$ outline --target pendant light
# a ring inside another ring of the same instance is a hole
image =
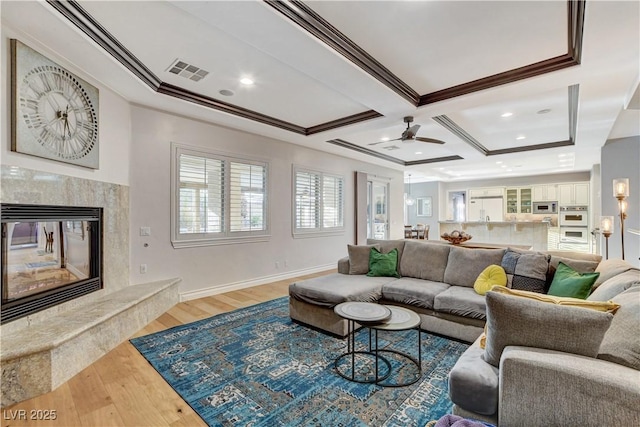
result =
[[[409,188],[409,192],[405,202],[407,206],[411,206],[415,204],[415,200],[411,195],[411,174],[408,174]]]

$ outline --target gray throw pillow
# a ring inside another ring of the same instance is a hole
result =
[[[377,245],[348,245],[349,265],[349,275],[367,274],[369,271],[369,262],[370,250],[374,247],[379,250],[381,246]]]
[[[620,304],[620,307],[616,313],[609,329],[606,333],[600,347],[599,353],[597,358],[612,362],[638,370],[640,370],[640,335],[639,331],[640,321],[640,287],[636,286],[625,291],[614,298],[614,302]]]
[[[640,273],[640,269],[633,267],[629,262],[619,259],[610,259],[601,261],[595,271],[600,273],[600,275],[594,284],[593,287],[594,290],[602,284],[612,278],[620,274],[630,270],[633,270]]]
[[[607,280],[599,286],[588,296],[587,300],[594,301],[608,301],[630,288],[640,286],[640,270],[630,269]]]
[[[444,282],[450,285],[461,286],[473,288],[474,284],[480,273],[490,265],[494,264],[499,265],[505,252],[505,249],[480,249],[451,246],[444,274]]]
[[[532,292],[545,293],[545,287],[550,256],[539,252],[525,251],[516,251],[510,248],[505,253],[502,259],[501,265],[504,269],[507,276],[507,287],[512,289],[528,291]]]
[[[532,347],[559,351],[591,357],[596,357],[604,336],[614,316],[612,314],[578,307],[562,306],[490,291],[486,295],[487,312],[485,352],[482,359],[495,366],[499,366],[501,356],[504,348],[511,345]]]

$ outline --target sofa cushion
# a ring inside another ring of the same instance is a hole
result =
[[[483,359],[494,366],[499,366],[501,356],[505,347],[511,345],[533,347],[559,351],[591,357],[596,357],[605,333],[609,327],[614,316],[610,313],[569,306],[563,306],[491,291],[486,296],[487,323],[486,344]]]
[[[613,298],[613,302],[620,304],[620,308],[614,317],[610,327],[606,333],[599,349],[598,358],[612,362],[638,370],[640,370],[640,334],[638,328],[640,324],[640,287],[636,286],[627,290]]]
[[[367,239],[367,245],[379,245],[380,252],[385,253],[389,253],[392,249],[397,249],[398,253],[398,267],[397,271],[401,276],[404,275],[400,264],[402,259],[406,240],[401,239],[395,240],[387,240],[371,239]]]
[[[631,269],[608,279],[594,290],[587,299],[591,301],[606,301],[611,299],[628,289],[640,286],[640,270]]]
[[[629,262],[619,259],[602,260],[595,271],[600,273],[600,275],[593,286],[594,291],[602,284],[612,278],[626,272],[631,270],[640,273],[640,269],[633,267]]]
[[[449,374],[449,395],[453,403],[467,410],[484,415],[492,415],[497,413],[499,389],[499,369],[482,360],[483,349],[479,348],[479,337],[458,359]]]
[[[367,274],[369,271],[369,259],[371,248],[375,248],[380,249],[379,245],[348,245],[349,265],[349,274],[356,275],[363,274]]]
[[[394,248],[388,253],[382,253],[374,247],[370,249],[369,262],[369,270],[366,276],[373,277],[394,277],[399,278],[400,276],[397,271],[398,261],[398,250]]]
[[[500,265],[505,251],[504,249],[482,249],[464,248],[455,246],[451,246],[446,267],[444,274],[444,282],[452,285],[472,288],[477,278],[484,269],[492,264]]]
[[[321,306],[332,307],[340,303],[349,301],[372,302],[377,302],[382,296],[382,286],[398,279],[387,277],[370,277],[358,275],[346,275],[338,273],[334,273],[326,276],[322,276],[293,283],[289,287],[289,292],[290,296],[309,303]]]
[[[525,251],[517,251],[510,248],[506,250],[502,259],[501,264],[507,275],[507,287],[519,290],[544,293],[550,256],[539,252]]]
[[[427,280],[404,277],[400,279],[387,284],[383,287],[382,292],[383,298],[389,301],[411,305],[427,309],[433,309],[435,296],[449,288],[449,285],[441,282],[427,281]]]
[[[501,286],[507,286],[507,277],[505,271],[501,266],[497,265],[490,265],[479,275],[474,284],[474,290],[480,295],[485,295],[494,285]]]
[[[403,277],[410,277],[440,282],[444,282],[444,275],[448,260],[450,249],[450,245],[437,244],[425,242],[411,241],[406,241],[401,261],[401,269]]]
[[[585,299],[589,296],[590,291],[593,284],[598,277],[600,273],[580,273],[576,271],[562,262],[560,262],[557,268],[552,282],[549,289],[548,294],[561,297],[571,297]]]
[[[456,315],[461,316],[484,320],[486,316],[485,297],[477,294],[473,288],[457,286],[452,286],[447,289],[437,294],[434,299],[434,310],[449,313]]]

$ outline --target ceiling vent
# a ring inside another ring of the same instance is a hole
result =
[[[178,59],[166,70],[169,72],[183,77],[197,82],[201,80],[209,74],[209,72],[196,66],[187,63]]]

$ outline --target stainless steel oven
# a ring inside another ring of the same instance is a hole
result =
[[[560,227],[588,227],[588,208],[585,206],[565,206],[560,208],[559,219],[559,223]]]
[[[560,243],[585,244],[589,244],[589,237],[590,233],[587,227],[566,227],[560,226]]]

